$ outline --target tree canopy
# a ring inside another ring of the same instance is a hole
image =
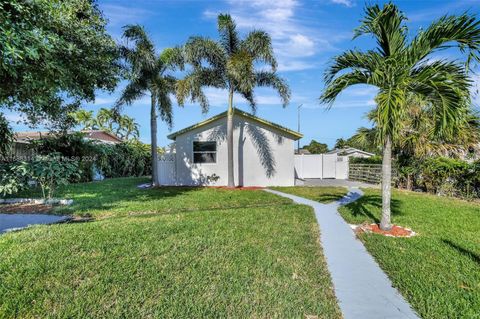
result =
[[[324,143],[317,142],[316,140],[311,140],[311,142],[307,145],[306,145],[302,148],[307,150],[312,154],[322,154],[328,152],[328,145]]]
[[[118,80],[120,70],[117,60],[118,52],[115,42],[105,30],[106,20],[93,0],[10,0],[0,2],[0,83],[0,110],[5,109],[24,114],[27,121],[33,125],[41,121],[48,121],[54,125],[63,125],[71,119],[67,115],[79,107],[82,101],[94,101],[96,89],[113,90]]]

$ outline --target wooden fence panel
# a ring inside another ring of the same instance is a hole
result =
[[[355,164],[351,163],[349,166],[349,179],[352,180],[370,183],[377,184],[381,183],[382,173],[382,164]]]

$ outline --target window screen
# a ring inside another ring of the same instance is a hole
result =
[[[205,141],[207,142],[200,141],[196,141],[194,142],[193,143],[193,159],[194,163],[216,163],[216,154],[217,146],[215,141]]]

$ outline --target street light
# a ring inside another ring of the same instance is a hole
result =
[[[299,104],[297,108],[298,118],[298,128],[297,130],[300,134],[300,109],[303,105],[304,104],[300,104],[300,106]],[[300,137],[297,141],[297,154],[299,154],[300,146]]]

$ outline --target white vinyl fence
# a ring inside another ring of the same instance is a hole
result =
[[[335,154],[319,154],[317,155],[295,155],[295,174],[297,178],[304,179],[314,178],[325,179],[348,179],[348,156],[338,156]]]
[[[176,173],[175,158],[175,154],[159,154],[158,166],[159,180],[160,185],[176,185]]]

